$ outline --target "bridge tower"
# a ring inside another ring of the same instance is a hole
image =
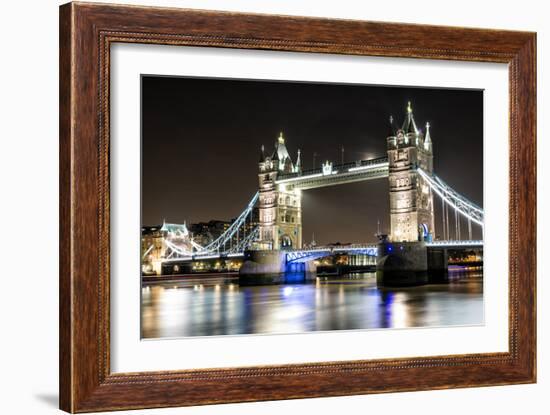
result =
[[[270,155],[266,155],[262,145],[259,163],[259,240],[256,247],[263,250],[298,249],[302,248],[302,222],[301,191],[297,189],[287,190],[284,184],[276,185],[278,174],[301,173],[300,149],[297,154],[296,163],[293,163],[285,144],[285,140],[281,132],[275,143],[274,151]]]
[[[395,241],[402,241],[409,242],[430,240],[435,233],[434,228],[434,211],[432,190],[417,172],[418,167],[431,174],[433,170],[433,161],[432,142],[429,131],[429,123],[426,124],[426,131],[425,135],[417,128],[414,118],[411,105],[409,101],[404,122],[401,128],[396,128],[393,117],[390,117],[390,129],[387,139],[387,146],[389,166],[390,222],[390,240]]]

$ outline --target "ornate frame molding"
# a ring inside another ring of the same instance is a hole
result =
[[[60,408],[70,412],[81,412],[312,397],[535,382],[536,376],[535,290],[536,276],[536,37],[534,33],[294,17],[212,12],[178,9],[70,3],[60,7]],[[109,301],[110,249],[109,147],[109,91],[110,45],[116,42],[251,49],[508,63],[510,88],[510,235],[509,352],[415,358],[313,363],[239,368],[136,373],[110,373]]]

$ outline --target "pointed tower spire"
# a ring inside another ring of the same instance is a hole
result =
[[[300,172],[301,170],[301,151],[299,148],[297,151],[297,157],[296,161],[295,170],[296,172]]]
[[[261,146],[260,157],[259,162],[261,163],[265,161],[265,149],[263,143]]]
[[[407,107],[407,112],[405,120],[403,124],[402,129],[405,133],[411,133],[418,134],[418,130],[415,123],[413,113],[411,102],[409,100]]]
[[[277,161],[279,160],[278,147],[277,143],[276,143],[274,151],[272,156],[272,160]]]
[[[272,159],[274,161],[278,161],[278,169],[287,173],[291,173],[295,170],[294,165],[291,158],[287,148],[285,144],[285,140],[281,131],[275,143],[274,154],[273,152]]]
[[[430,134],[430,124],[428,121],[426,124],[426,132],[424,140],[424,147],[426,151],[427,151],[431,150],[432,142]]]
[[[396,134],[396,130],[394,122],[394,118],[393,115],[390,115],[389,120],[389,128],[388,132],[387,137],[394,137]]]

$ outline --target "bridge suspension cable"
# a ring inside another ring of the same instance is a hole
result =
[[[228,252],[226,253],[241,253],[245,251],[250,245],[250,244],[258,238],[259,234],[259,228],[257,225],[247,236],[238,241],[236,245]]]
[[[259,236],[259,226],[251,227],[253,209],[258,201],[259,195],[257,191],[245,208],[231,224],[221,235],[211,242],[204,246],[199,245],[192,237],[188,242],[190,245],[183,246],[168,239],[164,239],[164,243],[166,248],[164,255],[164,260],[178,260],[182,258],[202,257],[214,255],[231,255],[242,254]],[[153,244],[142,254],[145,256],[152,250]]]
[[[246,207],[236,219],[228,228],[228,229],[212,242],[203,247],[197,244],[195,252],[199,254],[218,253],[226,252],[226,245],[229,244],[229,252],[234,252],[236,247],[244,246],[242,241],[248,241],[248,243],[252,243],[252,237],[250,237],[253,232],[247,236],[244,236],[241,240],[238,236],[235,247],[233,245],[233,240],[234,236],[239,235],[239,229],[245,225],[247,217],[252,214],[252,211],[258,200],[259,192],[256,192]]]
[[[448,239],[447,234],[447,224],[445,220],[445,209],[447,205],[445,204],[445,200],[441,199],[441,222],[442,224],[441,229],[443,229],[443,239],[446,240]]]
[[[147,249],[142,255],[142,258],[145,258],[149,253],[150,252],[151,252],[154,247],[154,244],[151,244]]]
[[[450,205],[455,211],[455,236],[460,240],[460,221],[458,213],[467,218],[469,222],[473,222],[480,226],[483,230],[484,224],[484,213],[482,208],[481,208],[458,193],[437,176],[429,174],[418,167],[417,171],[435,193],[444,201],[444,205]],[[446,230],[446,239],[450,237],[449,233],[448,208],[444,210],[445,221],[444,230]]]
[[[181,256],[192,256],[194,252],[188,251],[178,246],[170,241],[166,239],[165,238],[164,242],[169,250],[170,248],[170,252],[166,257],[165,255],[166,259],[172,258],[174,254],[177,254]]]
[[[449,206],[445,203],[445,199],[441,198],[443,202],[445,207],[444,212],[445,210],[445,214],[446,232],[446,239],[449,240],[450,240],[450,236],[449,213]]]

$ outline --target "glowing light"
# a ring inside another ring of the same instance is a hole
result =
[[[322,166],[322,174],[324,175],[328,175],[332,174],[332,171],[333,163],[327,160]]]
[[[483,241],[481,240],[457,240],[455,241],[452,240],[448,241],[435,241],[427,243],[426,242],[426,246],[483,246]]]
[[[190,261],[194,258],[191,256],[185,256],[183,257],[177,258],[173,258],[165,259],[163,262],[167,263],[172,262],[177,262]]]
[[[219,258],[219,255],[198,255],[200,256],[195,256],[196,259],[214,259]]]
[[[392,322],[391,326],[395,328],[402,328],[410,326],[409,317],[410,319],[410,311],[408,310],[407,295],[402,293],[396,293],[394,299],[391,306],[392,310],[391,312],[392,318]]]

